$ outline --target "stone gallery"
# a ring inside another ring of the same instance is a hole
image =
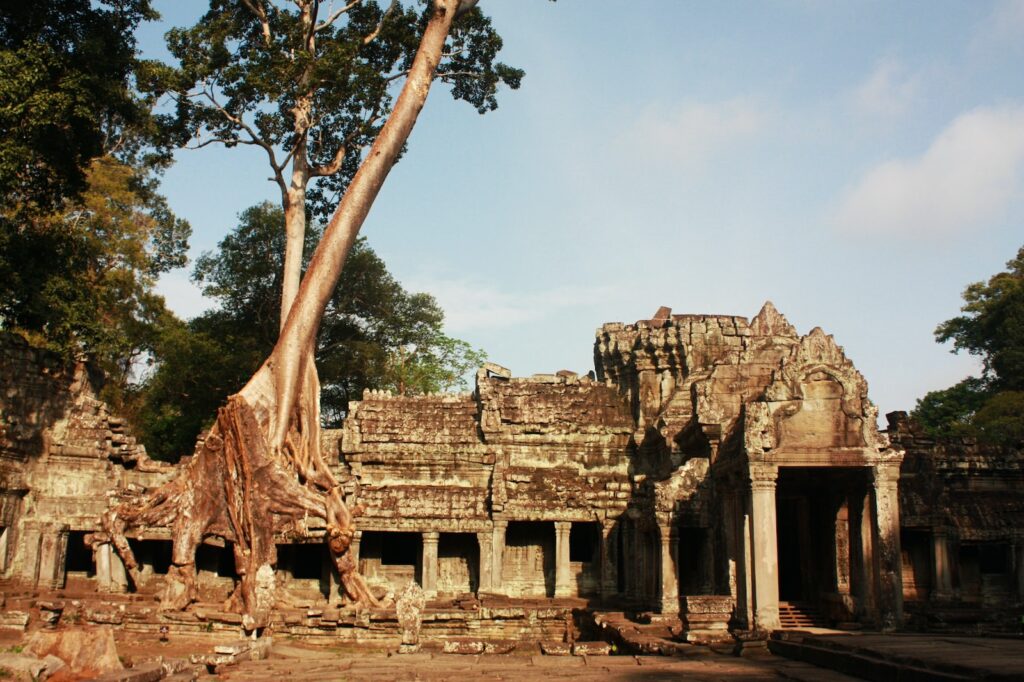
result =
[[[495,363],[479,368],[473,393],[403,397],[370,391],[351,405],[342,429],[324,432],[323,444],[350,508],[361,510],[351,551],[369,587],[387,604],[414,582],[435,614],[425,633],[529,636],[557,630],[571,610],[614,610],[674,620],[691,641],[817,623],[843,627],[933,627],[957,617],[994,619],[1024,598],[1024,477],[1017,455],[967,442],[935,443],[899,412],[889,415],[889,432],[880,432],[866,382],[832,337],[817,327],[802,337],[769,302],[756,316],[678,315],[663,307],[650,320],[602,325],[594,343],[595,370],[518,377]],[[137,498],[174,476],[178,466],[152,461],[98,396],[88,366],[68,367],[10,336],[0,346],[0,564],[6,592],[56,590],[96,597],[84,620],[140,627],[158,622],[154,602],[130,601],[130,595],[159,595],[171,561],[171,530],[167,527],[134,528],[128,538],[140,569],[132,580],[111,544],[94,540],[104,511]],[[328,633],[365,641],[398,636],[394,613],[347,613],[324,541],[324,519],[307,518],[277,537],[276,583],[288,597],[275,618],[274,628],[307,636]],[[194,558],[200,603],[173,620],[176,627],[238,626],[237,617],[218,609],[237,582],[231,537],[207,537]]]

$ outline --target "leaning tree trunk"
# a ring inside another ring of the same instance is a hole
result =
[[[228,605],[243,615],[243,625],[250,630],[265,626],[278,596],[274,573],[276,563],[275,534],[286,531],[303,531],[306,517],[326,520],[327,542],[347,597],[359,605],[378,604],[357,569],[348,548],[355,531],[354,515],[342,498],[340,487],[320,452],[319,389],[311,352],[320,321],[359,230],[389,172],[411,132],[429,91],[459,1],[435,0],[433,11],[405,84],[391,114],[345,194],[313,256],[274,350],[252,379],[219,410],[215,424],[197,452],[176,479],[135,501],[127,501],[104,514],[104,533],[94,536],[93,543],[111,541],[124,561],[132,580],[137,583],[140,571],[125,536],[132,527],[171,525],[175,544],[162,607],[169,609],[183,609],[196,599],[195,551],[205,537],[218,536],[232,542],[239,581]]]

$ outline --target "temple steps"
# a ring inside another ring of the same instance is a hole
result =
[[[823,628],[829,625],[815,607],[807,603],[779,601],[780,626],[784,629],[795,629],[813,627]]]

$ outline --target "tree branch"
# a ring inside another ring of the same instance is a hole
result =
[[[361,0],[352,0],[352,1],[340,9],[330,14],[323,22],[314,25],[313,32],[319,32],[329,27],[341,16],[363,1]]]
[[[382,16],[381,20],[373,31],[363,39],[363,46],[368,44],[378,37],[382,29],[384,23],[398,6],[400,0],[392,0],[388,8]]]
[[[256,16],[260,23],[265,44],[269,47],[272,41],[271,32],[268,17],[265,8],[262,3],[262,0],[242,0],[242,3]]]
[[[269,162],[274,172],[278,184],[283,191],[287,191],[283,176],[283,164],[277,164],[276,155],[272,146],[261,138],[257,134],[241,117],[232,114],[218,102],[211,89],[207,88],[202,91],[202,95],[211,103],[213,107],[227,119],[230,123],[243,130],[249,135],[249,140],[237,140],[236,142],[243,144],[251,144],[262,148],[267,152]]]

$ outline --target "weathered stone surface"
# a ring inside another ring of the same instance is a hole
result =
[[[37,631],[29,638],[24,651],[40,658],[51,655],[63,660],[71,673],[83,676],[94,676],[123,669],[118,656],[112,628],[102,626],[69,628],[53,631]]]

